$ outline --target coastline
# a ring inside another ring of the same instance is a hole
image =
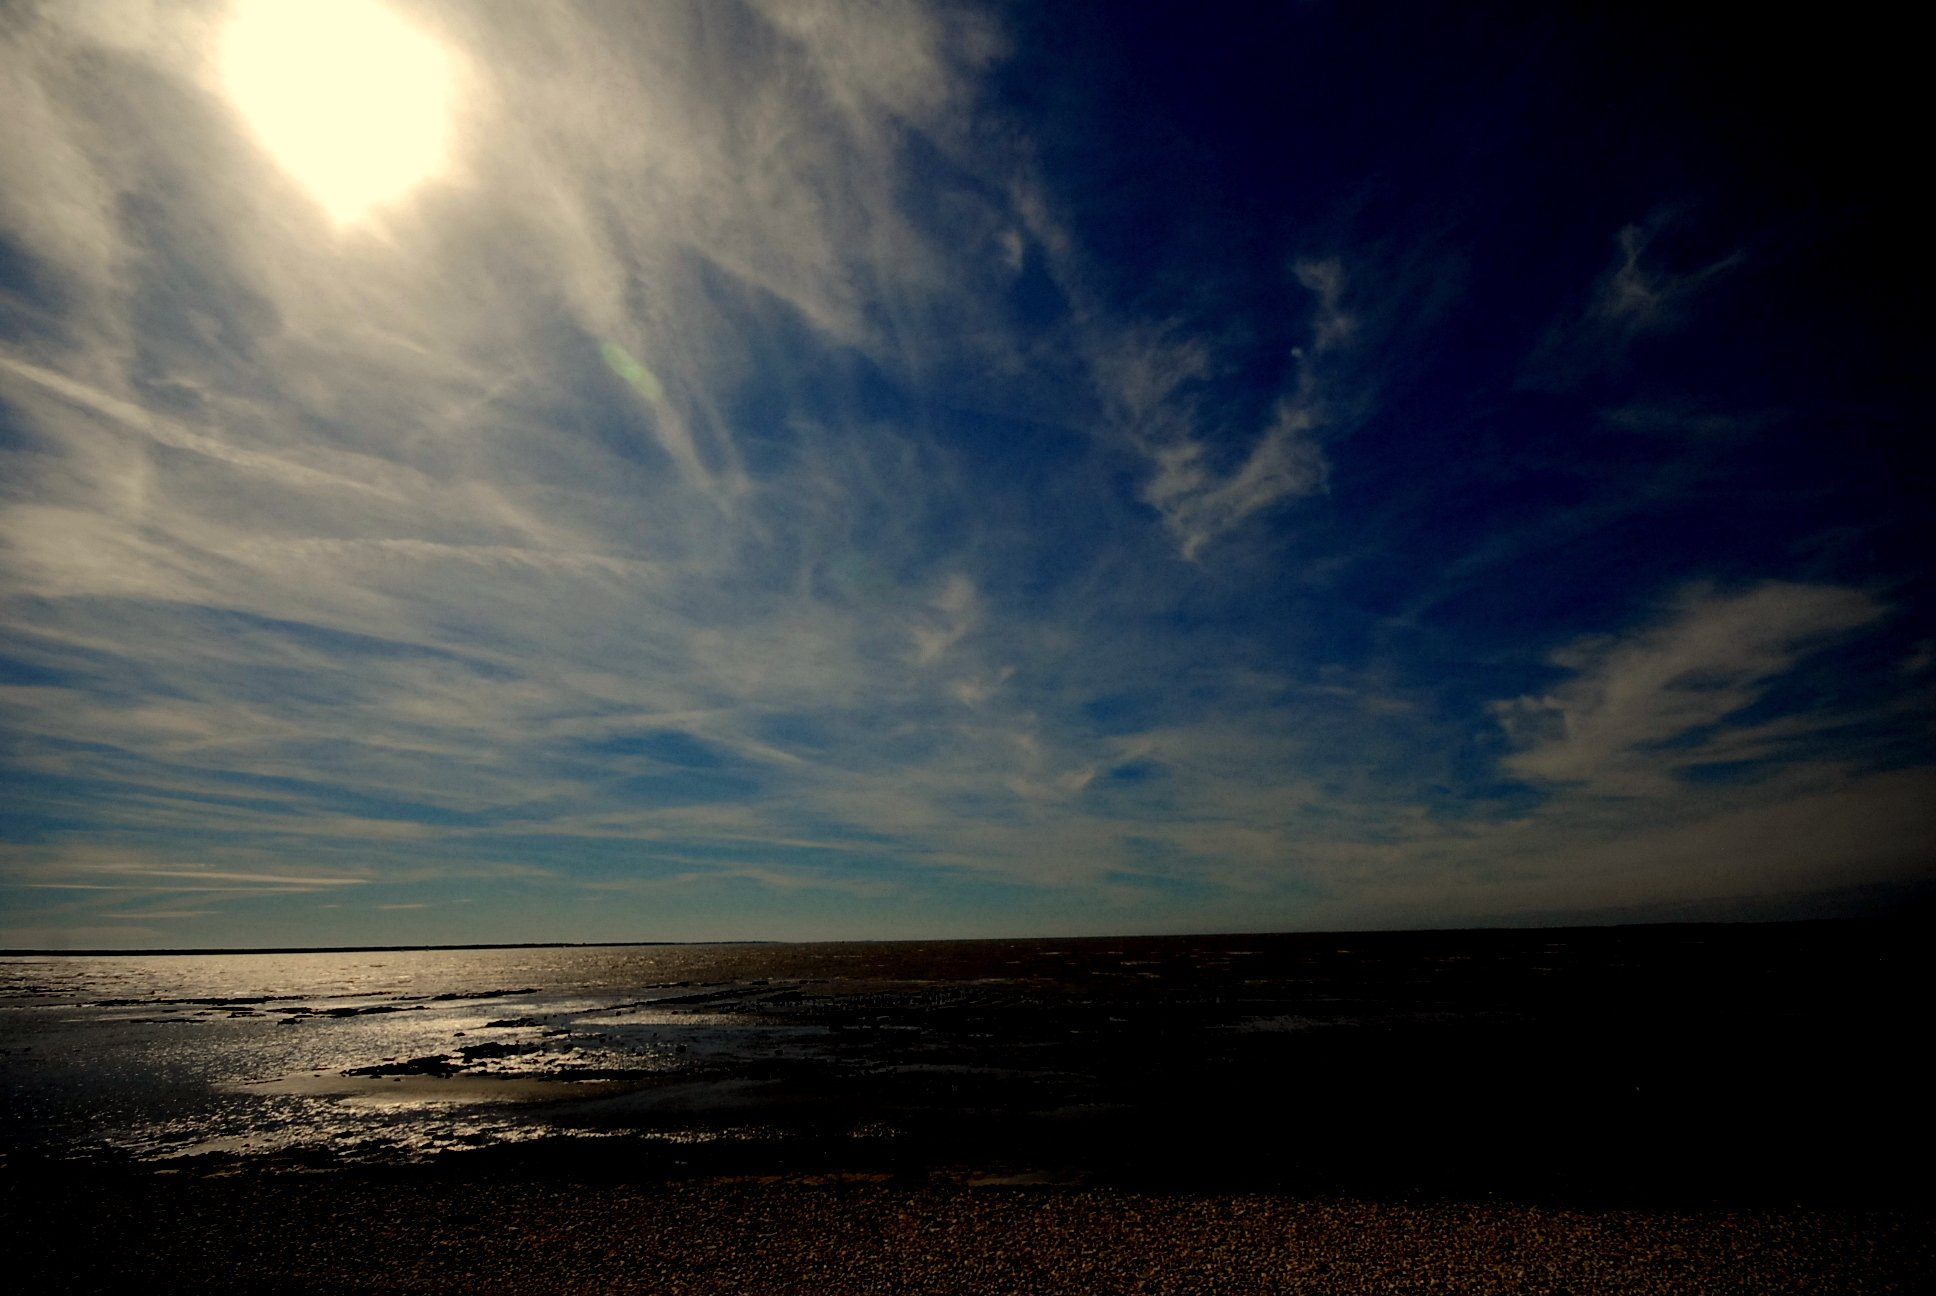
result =
[[[197,962],[26,969],[6,1012],[0,1078],[12,1087],[0,1145],[0,1223],[37,1289],[65,1291],[1240,1292],[1909,1292],[1932,1289],[1932,1193],[1915,1042],[1926,947],[1900,928],[1774,930],[1293,937],[852,946]]]

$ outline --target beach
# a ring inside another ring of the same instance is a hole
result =
[[[668,946],[12,959],[0,964],[0,1195],[17,1264],[48,1291],[962,1292],[1915,1292],[1931,1286],[1930,1129],[1915,1056],[1928,946],[1909,925],[1814,925],[805,945]]]
[[[1929,1213],[1912,1209],[1580,1210],[1514,1203],[1402,1202],[1248,1194],[1147,1193],[1040,1186],[761,1176],[652,1184],[466,1181],[443,1176],[178,1174],[7,1178],[4,1217],[15,1261],[42,1289],[70,1291],[348,1292],[957,1293],[1408,1293],[1647,1294],[1815,1292],[1845,1295],[1924,1292],[1936,1269]]]

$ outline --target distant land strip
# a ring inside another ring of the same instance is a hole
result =
[[[1929,918],[1920,908],[1903,912],[1768,920],[1748,919],[1554,924],[1550,926],[1463,926],[1424,928],[1142,933],[951,937],[824,938],[801,940],[730,938],[703,940],[621,940],[263,947],[106,948],[0,948],[0,957],[66,956],[71,957],[241,955],[615,948],[804,945],[864,945],[1018,943],[1089,943],[1144,940],[1216,940],[1255,938],[1403,940],[1449,935],[1523,936],[1535,933],[1589,935],[1655,929],[1790,929],[1921,923]]]
[[[253,947],[208,947],[141,949],[94,948],[88,949],[56,949],[36,948],[0,949],[0,957],[52,956],[93,957],[124,956],[183,956],[229,954],[238,955],[387,952],[472,951],[499,949],[533,949],[670,946],[755,945],[783,944],[787,941],[750,940],[541,942],[458,944],[416,944],[349,946]]]

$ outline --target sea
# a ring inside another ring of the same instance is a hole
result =
[[[977,1182],[1191,1187],[1616,1202],[1894,1199],[1919,1183],[1931,1151],[1923,1041],[1929,1017],[1927,924],[1877,921],[1488,931],[1264,934],[885,943],[701,944],[149,954],[13,954],[0,957],[0,1167],[137,1162],[151,1167],[320,1174],[430,1166],[452,1173],[629,1177],[848,1174]]]

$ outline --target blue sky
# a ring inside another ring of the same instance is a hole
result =
[[[0,28],[9,127],[0,143],[1,946],[94,947],[1106,933],[1785,917],[1884,909],[1928,892],[1935,799],[1924,309],[1904,166],[1908,83],[1859,32],[1745,36],[1715,21],[1621,7],[1419,5],[345,4],[299,41],[246,4],[24,4]]]

